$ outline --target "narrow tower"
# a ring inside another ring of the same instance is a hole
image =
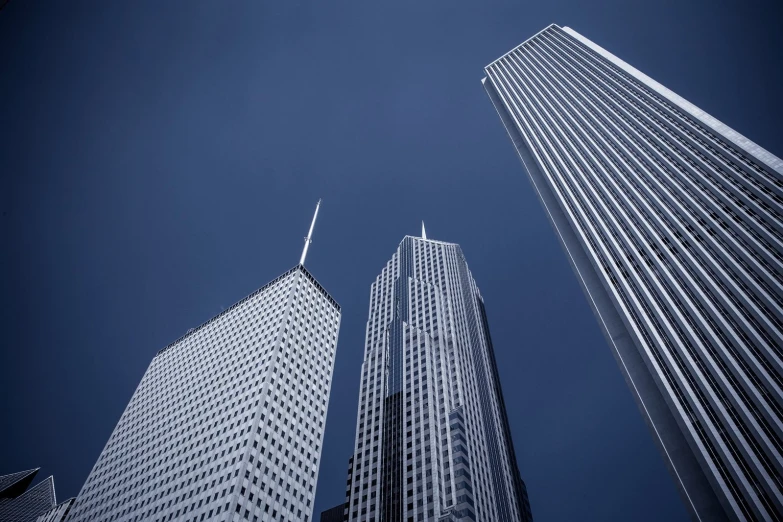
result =
[[[525,487],[518,472],[483,302],[459,245],[428,239],[422,225],[422,237],[406,236],[371,288],[370,303],[357,418],[355,450],[350,465],[347,496],[347,520],[383,522],[416,521],[520,522],[532,520]]]
[[[299,264],[158,352],[147,370],[75,502],[68,520],[75,521],[246,521],[311,521],[340,320],[340,307],[303,265],[320,204],[319,200]]]
[[[483,83],[552,222],[627,381],[695,520],[781,520],[783,511],[783,162],[575,31],[552,25],[488,65]]]

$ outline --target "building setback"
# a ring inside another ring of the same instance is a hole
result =
[[[347,520],[384,522],[415,521],[475,521],[498,522],[532,520],[526,490],[518,471],[482,299],[459,245],[427,239],[423,229],[421,238],[406,236],[389,262],[372,285],[357,420],[355,450],[350,462],[347,486]]]
[[[529,175],[620,366],[695,520],[782,520],[783,504],[783,165],[782,161],[571,29],[551,25],[487,66],[483,83]]]
[[[304,266],[304,253],[301,263],[160,351],[154,358],[78,496],[68,520],[81,522],[140,521],[303,521],[311,520],[340,319],[340,307]]]

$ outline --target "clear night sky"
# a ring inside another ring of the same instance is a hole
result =
[[[307,267],[342,305],[343,313],[315,512],[343,501],[347,461],[352,447],[370,285],[405,234],[418,235],[422,218],[431,238],[460,243],[486,302],[519,464],[537,521],[685,521],[688,515],[508,138],[481,85],[483,66],[552,22],[574,28],[777,155],[783,154],[782,39],[780,3],[736,0],[444,2],[172,2],[31,2],[11,0],[0,13],[0,299],[0,474],[41,466],[41,477],[54,473],[59,500],[77,494],[154,354],[165,345],[296,264],[316,200],[324,198]]]

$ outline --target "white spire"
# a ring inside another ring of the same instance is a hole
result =
[[[303,251],[300,260],[299,264],[304,265],[309,245],[313,241],[311,239],[314,227],[318,213],[321,202],[320,198],[317,203],[315,211],[309,230],[307,237],[305,239],[305,243]]]
[[[423,220],[422,222],[422,231],[421,235],[422,239],[427,239],[426,232]]]

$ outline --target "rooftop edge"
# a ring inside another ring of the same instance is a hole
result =
[[[302,264],[298,264],[282,274],[232,305],[198,326],[187,330],[186,333],[167,345],[156,353],[155,357],[160,355],[192,334],[197,332],[234,309],[257,295],[267,289],[274,284],[298,270],[303,272],[306,277],[314,284],[337,310],[340,313],[342,308],[309,271]]]

